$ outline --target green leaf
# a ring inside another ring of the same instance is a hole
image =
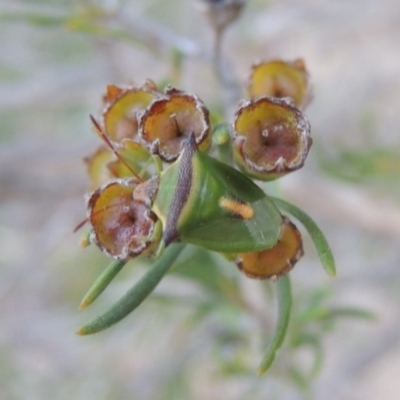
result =
[[[323,266],[328,275],[332,277],[336,276],[336,270],[334,258],[332,252],[328,243],[324,235],[315,222],[304,211],[292,204],[288,202],[281,199],[275,197],[271,197],[271,198],[278,208],[288,212],[300,221],[306,229],[314,243]]]
[[[184,244],[174,244],[169,247],[164,254],[136,284],[113,306],[103,314],[88,324],[80,328],[77,332],[77,334],[82,335],[92,334],[103,330],[113,325],[125,317],[139,306],[148,295],[152,292],[163,277],[172,266],[184,247]]]
[[[59,15],[42,13],[38,13],[26,11],[27,12],[0,12],[0,20],[3,20],[7,22],[20,22],[31,23],[29,24],[45,27],[58,27],[67,21],[69,17],[65,15]]]
[[[111,262],[108,266],[96,280],[90,288],[82,300],[78,308],[81,310],[87,307],[105,290],[108,285],[118,273],[119,273],[126,263],[126,261],[118,260]]]
[[[376,315],[374,312],[364,309],[356,307],[334,307],[336,308],[331,308],[325,313],[325,318],[329,319],[338,318],[345,318],[345,317],[349,318],[369,320],[376,320]]]
[[[277,284],[278,296],[278,319],[273,338],[261,363],[258,370],[258,375],[260,375],[267,371],[272,364],[275,358],[277,352],[281,346],[286,335],[290,317],[292,301],[291,285],[289,275],[284,275],[279,279]]]
[[[90,16],[80,15],[56,15],[43,13],[27,12],[0,12],[0,21],[2,20],[8,22],[23,22],[45,28],[60,27],[68,30],[91,35],[108,37],[117,40],[123,41],[134,44],[140,44],[140,40],[135,38],[135,37],[125,30],[111,27],[109,28],[105,26],[102,22],[95,18],[90,18]]]

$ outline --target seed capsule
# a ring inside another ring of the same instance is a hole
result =
[[[147,81],[144,85],[122,89],[112,85],[107,87],[107,92],[105,99],[107,106],[103,113],[104,129],[108,137],[114,142],[119,143],[125,139],[137,141],[138,125],[138,120],[141,114],[144,110],[155,98],[161,94],[151,81]]]
[[[109,182],[91,194],[87,201],[88,213],[88,219],[92,227],[91,236],[91,241],[95,242],[104,253],[116,259],[125,260],[139,255],[146,251],[152,242],[156,241],[156,226],[157,218],[148,205],[141,201],[135,200],[133,195],[134,191],[137,186],[135,179],[120,179]]]
[[[282,217],[282,229],[280,238],[275,246],[269,249],[258,252],[243,253],[237,255],[236,263],[238,267],[243,273],[252,278],[265,279],[278,277],[289,272],[303,255],[303,249],[301,236],[295,225],[286,217]]]
[[[233,128],[233,147],[235,160],[241,169],[251,177],[260,180],[272,180],[302,167],[312,143],[310,132],[310,125],[306,117],[296,108],[283,99],[268,97],[262,97],[243,103],[236,113]]]
[[[297,108],[303,109],[307,106],[311,99],[311,86],[309,82],[309,76],[303,60],[299,59],[292,62],[287,62],[280,60],[275,60],[267,62],[263,62],[253,65],[251,74],[249,79],[248,92],[251,99],[264,96],[268,96],[281,98],[290,97]]]
[[[211,144],[209,113],[201,100],[196,96],[176,89],[168,86],[165,96],[156,99],[146,110],[140,120],[139,133],[142,140],[145,145],[153,154],[158,154],[165,162],[172,162],[177,159],[186,141],[190,134],[194,134],[195,140],[198,147],[204,151],[208,150]]]

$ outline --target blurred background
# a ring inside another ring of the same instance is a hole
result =
[[[399,71],[400,3],[395,1],[249,0],[240,19],[227,30],[222,49],[231,73],[244,88],[252,63],[258,60],[304,58],[314,86],[314,98],[306,113],[312,125],[314,143],[304,169],[279,181],[282,195],[308,212],[324,231],[336,256],[338,277],[329,279],[321,268],[311,241],[305,237],[305,256],[291,274],[296,304],[288,338],[270,372],[260,378],[255,374],[275,321],[274,285],[251,281],[230,266],[228,274],[253,312],[220,298],[205,281],[176,275],[167,276],[156,291],[136,312],[114,327],[98,335],[79,337],[73,333],[123,294],[144,271],[144,265],[128,266],[90,309],[78,312],[76,308],[89,286],[108,263],[97,248],[79,248],[80,234],[73,234],[74,227],[85,217],[84,193],[89,189],[83,158],[100,143],[91,130],[89,116],[101,111],[101,98],[107,84],[142,83],[147,77],[159,82],[178,80],[178,87],[196,93],[211,108],[222,108],[221,87],[209,62],[214,35],[194,1],[126,0],[30,0],[0,1],[0,399],[138,399],[142,400],[169,399],[324,399],[365,400],[398,398],[400,362],[400,154]],[[182,53],[182,67],[177,80],[176,48]],[[208,264],[221,263],[215,256],[196,261]]]

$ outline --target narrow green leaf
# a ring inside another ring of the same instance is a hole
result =
[[[126,31],[122,29],[114,28],[109,28],[93,19],[93,21],[88,18],[77,16],[75,17],[73,16],[64,22],[63,27],[71,31],[77,32],[90,35],[99,36],[103,36],[114,39],[130,43],[138,44],[135,38]]]
[[[24,22],[44,27],[51,27],[55,26],[57,27],[61,25],[68,20],[68,16],[47,14],[43,13],[27,12],[0,12],[0,20],[3,20],[7,22]]]
[[[375,320],[377,317],[375,313],[369,310],[364,309],[356,307],[338,307],[329,309],[324,317],[328,319],[335,318],[341,318],[346,317],[351,318],[355,318],[367,320]]]
[[[143,301],[155,288],[162,278],[172,266],[180,253],[184,249],[184,244],[174,244],[169,247],[164,254],[136,284],[116,303],[106,312],[88,324],[84,326],[77,331],[77,334],[82,335],[92,334],[108,328],[122,319],[137,308]]]
[[[328,275],[332,277],[336,276],[336,270],[334,258],[332,252],[328,243],[324,235],[315,222],[304,211],[292,204],[288,202],[281,199],[275,197],[271,197],[271,198],[278,208],[286,211],[292,215],[300,221],[305,227],[314,243],[323,266]]]
[[[286,335],[290,317],[292,301],[291,285],[289,275],[285,275],[280,278],[277,283],[278,311],[278,319],[273,338],[261,363],[258,370],[258,375],[260,375],[267,371],[272,364],[275,358],[277,352],[281,346]]]
[[[108,266],[96,280],[90,288],[82,300],[78,308],[80,310],[85,308],[91,304],[106,288],[113,279],[121,270],[126,263],[126,261],[118,260],[111,262]]]
[[[127,31],[122,29],[114,28],[108,28],[94,18],[91,19],[88,17],[80,15],[55,15],[43,13],[27,12],[0,12],[0,21],[13,22],[25,22],[37,26],[45,28],[56,27],[62,27],[72,31],[98,36],[99,35],[134,44],[141,44],[141,40],[136,38]]]

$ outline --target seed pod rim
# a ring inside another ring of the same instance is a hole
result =
[[[118,95],[105,105],[102,112],[102,123],[105,132],[110,139],[113,143],[118,145],[125,141],[130,141],[137,142],[139,141],[131,138],[122,138],[121,140],[117,140],[114,135],[110,135],[109,130],[107,126],[107,119],[112,110],[116,105],[123,98],[131,93],[137,93],[141,92],[150,94],[155,96],[150,101],[143,109],[139,108],[136,114],[136,121],[138,126],[137,131],[135,136],[138,138],[139,126],[140,122],[140,118],[146,108],[158,97],[164,96],[163,92],[160,92],[155,84],[152,80],[148,79],[141,85],[129,85],[123,88],[119,86],[120,92]]]
[[[138,256],[145,253],[153,242],[157,239],[159,222],[157,217],[147,203],[134,199],[133,193],[138,184],[138,180],[135,178],[118,178],[109,180],[94,191],[87,194],[85,198],[87,209],[87,218],[90,225],[90,231],[89,238],[90,242],[96,244],[102,252],[112,259],[119,260],[127,260]],[[132,187],[132,202],[135,202],[146,208],[143,216],[152,226],[148,235],[149,240],[145,242],[140,243],[140,245],[133,249],[128,249],[126,244],[119,254],[116,254],[110,251],[100,238],[92,222],[92,212],[96,202],[104,191],[109,187],[116,184],[126,187]]]
[[[155,98],[141,114],[139,120],[138,134],[141,142],[151,153],[159,156],[164,161],[168,163],[174,162],[179,156],[184,146],[185,140],[182,141],[179,150],[172,154],[165,152],[162,148],[159,137],[151,140],[146,137],[146,123],[152,115],[154,108],[159,107],[161,103],[165,103],[179,97],[187,99],[193,105],[195,110],[200,113],[202,128],[200,134],[198,134],[192,130],[188,130],[185,135],[187,139],[191,133],[194,133],[197,146],[203,151],[207,151],[211,145],[211,124],[209,111],[204,102],[200,99],[198,95],[182,90],[176,88],[170,85],[165,88],[165,93]]]
[[[307,118],[303,112],[291,104],[291,98],[279,98],[268,96],[264,96],[253,99],[241,101],[234,115],[234,120],[231,126],[231,130],[234,144],[234,156],[236,162],[242,170],[255,179],[264,180],[272,180],[301,168],[304,164],[312,144],[311,130],[311,126]],[[298,133],[297,137],[300,144],[298,153],[295,159],[288,161],[281,157],[277,159],[273,165],[259,165],[252,160],[244,150],[244,145],[247,139],[247,136],[238,132],[236,126],[238,119],[247,109],[262,102],[267,102],[275,106],[281,107],[294,114],[297,122],[295,128]]]
[[[247,92],[251,100],[261,97],[268,96],[266,95],[261,95],[254,96],[251,94],[253,83],[254,78],[254,74],[257,69],[265,65],[276,64],[281,64],[282,66],[291,68],[298,71],[302,75],[304,86],[304,92],[305,94],[299,104],[295,104],[297,101],[290,96],[286,96],[278,97],[276,98],[283,98],[288,97],[292,100],[294,104],[298,109],[303,110],[309,105],[313,98],[313,93],[310,75],[307,69],[303,58],[298,58],[292,61],[289,61],[276,58],[278,59],[266,60],[258,60],[251,65],[250,69],[250,73],[247,82]],[[272,97],[277,97],[275,96],[269,96]]]
[[[273,251],[279,244],[285,232],[285,225],[297,236],[298,242],[298,247],[295,254],[290,258],[286,259],[286,263],[284,267],[277,273],[275,272],[271,274],[256,274],[246,270],[243,264],[243,255],[236,255],[235,263],[239,270],[244,273],[248,277],[254,279],[264,280],[266,279],[275,280],[291,271],[300,259],[303,257],[304,253],[302,237],[300,232],[294,223],[286,216],[282,215],[282,223],[280,235],[281,236],[276,245],[269,249],[263,250],[256,253],[269,252]]]

